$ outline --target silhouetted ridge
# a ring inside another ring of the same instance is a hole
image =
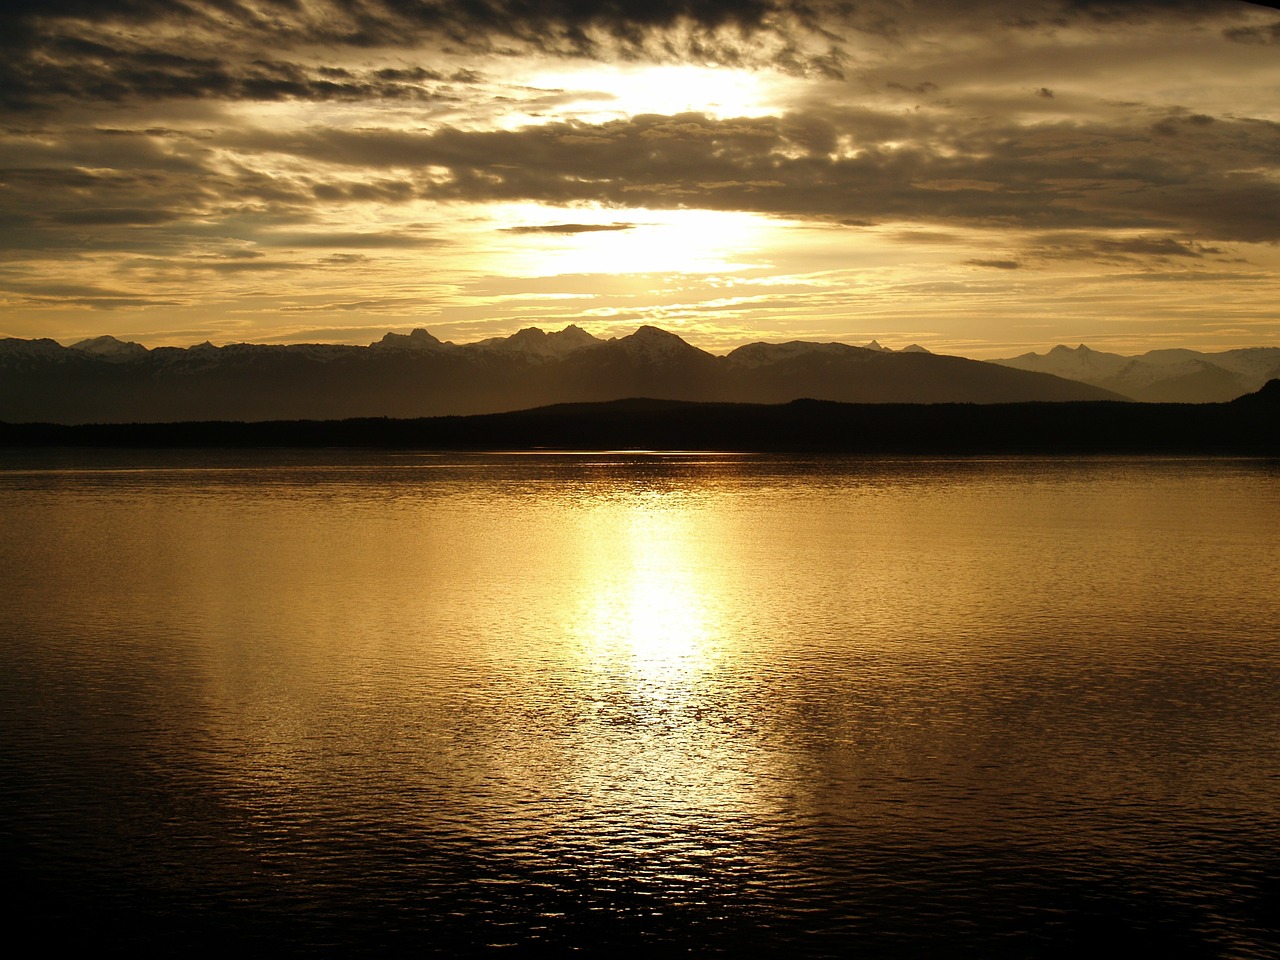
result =
[[[1025,454],[1052,456],[1143,454],[1280,456],[1280,431],[1275,402],[1280,386],[1273,386],[1237,403],[1195,405],[1106,402],[995,404],[849,404],[807,398],[776,405],[711,403],[630,398],[598,403],[567,403],[508,413],[399,420],[364,418],[335,421],[301,421],[67,425],[39,424],[0,425],[0,446],[193,446],[278,447],[339,446],[455,450],[572,449],[729,450],[881,455],[936,455],[955,456]]]
[[[1270,407],[1280,407],[1280,378],[1268,380],[1259,390],[1250,394],[1246,394],[1231,402],[1236,405],[1258,405]]]
[[[454,345],[444,343],[424,329],[418,328],[405,335],[389,332],[381,339],[370,346],[375,349],[428,350],[443,350]]]
[[[1280,376],[1280,347],[1255,347],[1208,353],[1186,349],[1162,349],[1131,357],[1094,350],[1081,343],[1075,349],[1060,344],[1043,355],[1032,353],[991,362],[1013,368],[1047,373],[1104,388],[1131,399],[1147,402],[1224,402],[1258,389],[1268,380]]]
[[[147,349],[142,345],[132,341],[127,342],[108,335],[84,340],[72,344],[71,348],[95,355],[100,357],[122,361],[141,357],[147,353]]]
[[[896,351],[834,343],[753,344],[718,357],[657,326],[644,325],[628,336],[602,341],[574,325],[550,334],[531,326],[512,335],[463,344],[442,341],[424,329],[388,334],[367,347],[330,344],[236,344],[150,349],[103,336],[68,349],[52,341],[0,340],[0,420],[76,422],[247,420],[322,420],[385,416],[403,418],[512,411],[563,402],[594,402],[633,396],[706,402],[782,403],[801,396],[857,403],[978,403],[1119,399],[1118,394],[1051,375],[918,350]]]

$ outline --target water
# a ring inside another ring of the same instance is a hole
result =
[[[503,955],[692,954],[1070,956],[1103,946],[1185,956],[1280,957],[1280,468],[1263,461],[844,461],[741,456],[102,453],[7,455],[0,463],[0,571],[5,592],[0,634],[0,807],[14,931],[98,947]]]

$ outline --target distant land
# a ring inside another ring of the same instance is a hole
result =
[[[295,420],[468,415],[528,409],[559,403],[599,402],[633,397],[702,402],[774,404],[803,398],[849,403],[1011,403],[1045,401],[1136,400],[1167,402],[1219,402],[1249,393],[1280,373],[1280,348],[1258,348],[1203,355],[1190,351],[1156,351],[1129,359],[1080,347],[989,362],[933,354],[915,345],[900,351],[838,343],[754,343],[717,357],[658,327],[643,326],[629,336],[602,340],[573,325],[552,334],[532,327],[515,334],[467,344],[445,343],[421,328],[409,334],[389,333],[368,347],[328,344],[147,347],[105,336],[66,346],[49,339],[0,339],[0,421],[74,423]]]
[[[345,419],[355,417],[416,417],[501,412],[567,402],[593,402],[635,397],[706,402],[777,403],[800,398],[869,403],[1015,402],[1120,399],[1119,394],[1042,372],[1020,370],[965,358],[932,355],[920,348],[896,351],[834,343],[750,344],[722,357],[710,354],[659,328],[645,325],[629,336],[602,341],[571,325],[553,334],[531,327],[508,337],[461,345],[441,341],[422,329],[407,335],[390,333],[367,347],[326,344],[280,345],[240,344],[153,349],[105,336],[65,347],[52,340],[0,339],[0,420],[12,422],[170,422],[200,420]]]
[[[1114,401],[1039,402],[1002,404],[854,404],[802,399],[783,404],[738,404],[639,399],[557,405],[506,413],[409,419],[369,418],[329,421],[216,422],[131,424],[0,424],[0,448],[114,447],[119,448],[308,448],[335,447],[470,451],[535,450],[608,450],[805,452],[868,455],[1212,455],[1280,457],[1280,380],[1273,380],[1255,393],[1217,404],[1142,404]]]
[[[1206,353],[1185,349],[1159,349],[1136,356],[1125,356],[1094,350],[1081,343],[1075,348],[1059,345],[1043,355],[1031,353],[992,362],[1013,368],[1046,373],[1099,387],[1138,401],[1178,403],[1223,402],[1257,390],[1266,382],[1280,376],[1280,347],[1258,347]]]

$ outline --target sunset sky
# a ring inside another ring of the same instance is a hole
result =
[[[153,346],[213,341],[366,343],[420,326],[457,342],[573,323],[606,338],[651,322],[717,353],[754,340],[871,341],[983,358],[1082,342],[1125,354],[1168,345],[1210,350],[1280,343],[1280,11],[1234,0],[1003,0],[997,3],[674,0],[45,0],[4,5],[0,24],[0,335],[72,341],[107,333]]]

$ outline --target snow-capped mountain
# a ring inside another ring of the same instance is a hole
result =
[[[74,422],[306,419],[336,419],[363,416],[409,417],[496,412],[555,403],[641,397],[660,399],[774,403],[803,398],[856,402],[912,403],[1119,399],[1104,390],[1045,374],[914,350],[900,352],[834,343],[751,344],[722,357],[713,355],[658,327],[644,326],[628,336],[602,340],[573,325],[553,334],[531,327],[508,337],[463,344],[442,341],[421,328],[408,334],[390,333],[367,347],[326,344],[193,346],[150,349],[107,337],[64,347],[51,340],[0,340],[0,420]]]
[[[147,348],[138,343],[130,341],[122,341],[112,336],[105,335],[71,344],[71,348],[114,362],[125,362],[142,356],[147,353]]]
[[[1074,348],[1060,345],[1043,354],[1029,353],[992,362],[1017,369],[1047,373],[1100,387],[1135,400],[1155,402],[1222,402],[1255,391],[1268,381],[1280,375],[1280,347],[1247,348],[1213,353],[1204,353],[1187,349],[1154,350],[1138,356],[1126,356],[1094,350],[1082,344]]]

